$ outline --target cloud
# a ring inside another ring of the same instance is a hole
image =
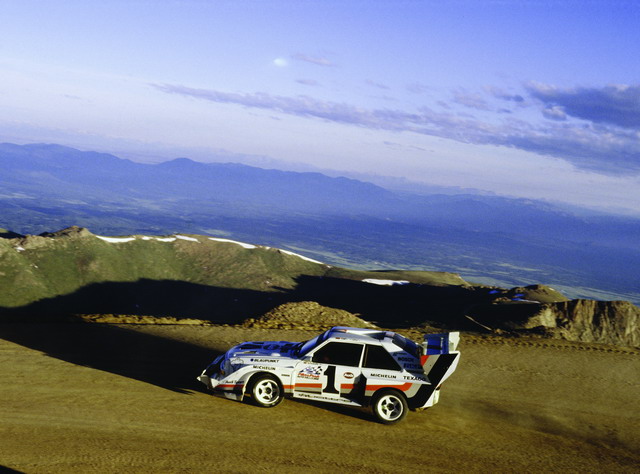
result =
[[[507,101],[518,103],[523,103],[525,100],[523,96],[519,94],[510,93],[500,88],[492,86],[486,86],[484,89],[491,95],[496,98]]]
[[[317,86],[319,85],[318,81],[311,79],[297,79],[296,82],[303,85],[312,86]]]
[[[324,57],[314,56],[307,55],[302,53],[298,53],[291,56],[291,58],[296,60],[310,63],[318,66],[327,67],[331,67],[335,65],[328,59]]]
[[[288,66],[288,61],[284,58],[279,57],[279,58],[274,59],[272,62],[275,66],[280,67],[284,67]]]
[[[372,119],[367,112],[350,105],[325,101],[320,101],[307,96],[288,97],[282,96],[277,96],[265,93],[244,94],[224,92],[206,89],[197,89],[179,85],[159,84],[152,84],[152,86],[164,92],[187,96],[219,103],[235,104],[255,108],[276,111],[302,117],[313,117],[341,123],[360,124],[368,126],[375,126]]]
[[[430,90],[430,87],[423,84],[417,83],[411,83],[406,85],[406,90],[414,94],[422,94]]]
[[[504,146],[560,158],[573,163],[576,167],[611,175],[640,174],[640,141],[638,132],[599,124],[588,124],[554,120],[536,123],[501,114],[501,121],[481,120],[459,114],[452,108],[443,112],[423,106],[414,112],[394,109],[371,109],[358,107],[350,104],[319,100],[303,95],[292,97],[279,96],[261,92],[250,94],[233,93],[168,84],[150,84],[164,93],[176,94],[219,103],[233,104],[307,118],[314,118],[372,129],[380,129],[401,132],[410,132],[450,139],[463,143]],[[561,118],[565,106],[551,105],[545,109],[550,118]]]
[[[565,128],[551,130],[544,134],[538,133],[522,134],[505,137],[504,141],[506,145],[538,153],[562,158],[583,169],[609,175],[640,174],[640,148],[635,138],[616,135],[611,135],[588,128]]]
[[[550,109],[561,107],[564,112],[573,117],[596,123],[613,125],[625,128],[640,129],[640,85],[633,86],[623,85],[613,85],[600,88],[587,88],[559,89],[555,87],[537,83],[530,83],[525,86],[529,93],[544,104]]]
[[[386,90],[390,90],[390,87],[384,84],[372,81],[367,79],[365,82],[368,85],[379,89]]]
[[[491,110],[488,104],[486,101],[481,95],[472,93],[462,90],[455,90],[454,93],[454,101],[459,104],[469,108],[480,110]]]
[[[562,107],[558,106],[548,106],[542,110],[542,115],[546,118],[554,120],[563,121],[567,119],[566,113]]]

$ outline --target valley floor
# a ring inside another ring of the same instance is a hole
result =
[[[305,470],[315,472],[398,472],[408,470],[427,472],[517,472],[528,471],[637,472],[640,465],[640,382],[638,375],[639,350],[541,340],[491,339],[462,335],[460,368],[443,387],[440,403],[425,412],[413,412],[398,426],[374,424],[367,413],[340,407],[287,400],[275,409],[264,409],[211,396],[201,391],[194,377],[218,354],[237,342],[252,340],[305,340],[316,333],[297,331],[246,329],[218,326],[112,326],[101,324],[4,324],[0,324],[0,467],[31,473],[66,472],[298,472]]]

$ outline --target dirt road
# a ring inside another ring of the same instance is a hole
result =
[[[443,388],[440,404],[424,412],[413,412],[399,425],[385,426],[372,422],[368,413],[340,407],[287,400],[276,408],[266,410],[202,393],[194,377],[217,354],[237,342],[249,340],[302,340],[314,335],[306,332],[189,326],[111,326],[95,324],[0,324],[0,467],[31,473],[59,472],[299,472],[304,469],[315,472],[379,472],[528,471],[637,472],[640,466],[639,351],[567,343],[488,340],[462,336],[460,368]]]

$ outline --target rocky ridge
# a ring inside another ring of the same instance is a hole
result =
[[[626,301],[599,301],[579,299],[565,302],[552,303],[541,305],[538,312],[527,321],[523,328],[542,327],[554,337],[571,341],[592,342],[636,347],[640,346],[640,308]]]
[[[324,330],[334,326],[340,326],[370,328],[379,328],[373,324],[358,317],[347,311],[323,306],[316,302],[310,301],[296,302],[282,304],[258,318],[250,318],[245,321],[242,326],[247,328],[313,330]]]

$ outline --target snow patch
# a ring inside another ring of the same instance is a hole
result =
[[[136,237],[108,237],[100,236],[96,235],[96,237],[104,241],[111,243],[120,243],[129,242],[137,239],[134,238]]]
[[[289,255],[294,256],[313,263],[320,264],[324,264],[324,263],[307,257],[297,254],[293,252],[281,249],[280,250],[281,252],[286,254]]]
[[[188,241],[199,242],[199,240],[195,238],[187,236],[179,235],[175,235],[176,238],[179,239]]]
[[[15,251],[21,252],[25,251],[25,248],[24,248],[20,246],[19,246],[15,248],[17,250]]]
[[[209,240],[213,241],[229,243],[239,245],[246,249],[253,249],[257,248],[257,246],[252,244],[249,244],[241,242],[228,239],[220,238],[209,237]]]
[[[372,284],[388,286],[399,285],[403,285],[410,284],[410,282],[405,280],[395,280],[375,279],[362,279],[363,282]]]
[[[163,238],[157,237],[154,239],[161,242],[173,242],[177,239],[174,237],[167,237]]]

